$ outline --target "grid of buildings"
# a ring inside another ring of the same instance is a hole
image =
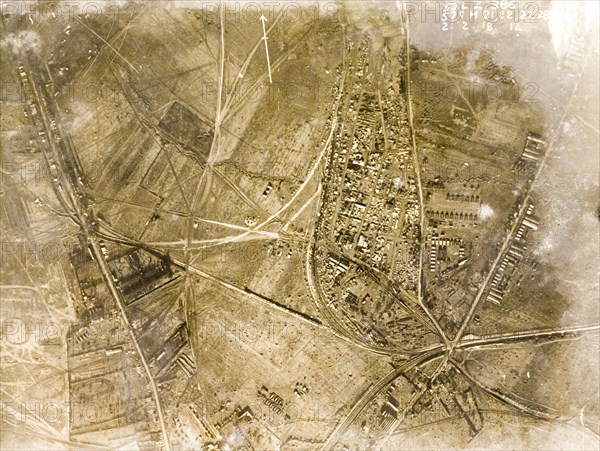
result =
[[[527,248],[526,242],[528,234],[532,231],[536,231],[539,226],[538,220],[533,214],[534,205],[530,202],[527,207],[524,215],[509,246],[507,251],[502,258],[497,268],[489,288],[486,298],[487,301],[499,305],[503,297],[511,286],[514,275],[525,256]]]

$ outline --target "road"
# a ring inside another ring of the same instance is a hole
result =
[[[588,332],[600,332],[600,325],[578,326],[566,327],[557,329],[498,334],[472,339],[463,339],[455,347],[449,343],[436,345],[424,350],[393,371],[387,374],[376,384],[368,389],[355,404],[346,416],[330,436],[323,446],[322,450],[331,449],[362,411],[377,395],[382,390],[399,377],[410,370],[445,356],[453,364],[452,353],[459,349],[481,349],[491,346],[536,340],[542,344],[547,343],[551,340],[559,340],[579,337]],[[390,436],[400,423],[397,419],[384,441]],[[431,378],[431,380],[439,374],[442,368],[441,364]],[[515,406],[514,400],[507,398],[511,401],[510,405]],[[501,395],[495,397],[502,399]]]
[[[375,346],[366,340],[348,330],[348,327],[343,324],[336,315],[328,306],[324,300],[326,296],[322,292],[316,279],[316,271],[314,263],[315,243],[313,237],[315,233],[316,222],[312,221],[306,234],[309,238],[306,248],[304,267],[307,283],[311,296],[319,311],[337,335],[343,336],[358,346],[379,354],[391,355],[394,352],[381,347]],[[338,118],[336,113],[342,100],[344,92],[344,88],[348,74],[346,68],[341,78],[339,92],[332,111],[331,127],[327,138],[322,147],[318,157],[307,178],[295,195],[296,196],[305,185],[314,175],[320,162],[327,153],[338,126]],[[323,198],[322,196],[317,207],[317,211],[321,210]],[[311,201],[322,189],[320,184],[317,192],[311,197]],[[292,198],[284,208],[286,208],[292,203]]]
[[[305,271],[308,285],[311,296],[315,302],[319,311],[334,332],[336,336],[344,337],[344,339],[360,347],[368,350],[377,354],[388,355],[395,354],[392,350],[376,346],[368,342],[355,334],[351,333],[348,329],[337,317],[323,301],[325,296],[321,294],[321,290],[315,281],[314,266],[310,264],[313,256],[313,244],[308,244],[305,256]]]
[[[371,401],[386,387],[406,372],[414,368],[438,359],[444,355],[444,348],[441,344],[436,348],[428,351],[409,360],[402,365],[387,374],[374,385],[371,386],[359,399],[354,405],[344,419],[333,432],[320,450],[330,450],[343,435],[358,416]]]
[[[331,327],[324,325],[316,320],[309,319],[309,318],[268,300],[249,291],[236,286],[225,280],[177,260],[172,260],[175,264],[192,272],[202,277],[217,283],[222,286],[228,289],[260,302],[266,305],[270,308],[274,308],[287,314],[291,315],[297,319],[321,330],[323,330],[349,343],[357,346],[374,353],[382,355],[390,355],[388,351],[371,346],[366,345],[353,339]]]
[[[473,377],[464,367],[461,363],[455,360],[451,360],[454,366],[470,383],[499,400],[515,408],[532,416],[546,420],[555,420],[559,418],[558,414],[553,414],[548,412],[549,409],[543,410],[535,409],[517,401],[505,394],[495,389],[485,385]]]
[[[309,290],[319,310],[333,328],[339,333],[351,337],[352,341],[365,347],[376,349],[371,343],[356,334],[351,332],[330,309],[325,300],[326,296],[321,290],[316,276],[315,253],[315,236],[316,224],[313,220],[306,233],[310,240],[306,248],[305,269]],[[439,334],[442,329],[437,329],[427,318],[431,315],[421,313],[421,310],[425,311],[421,303],[417,302],[412,295],[399,287],[391,288],[391,283],[385,274],[373,269],[369,265],[345,254],[344,256],[359,266],[365,271],[386,291],[401,302],[413,317],[425,327],[432,329],[434,333]],[[346,61],[343,69],[338,94],[333,110],[334,113],[329,136],[321,150],[318,160],[319,162],[326,153],[330,145],[335,132],[345,126],[345,120],[338,127],[338,116],[337,112],[345,95],[344,90],[349,76]],[[322,194],[316,211],[321,211],[324,199]],[[316,163],[310,174],[312,178],[317,167]],[[364,221],[364,216],[358,231],[355,236],[360,235],[360,229]],[[350,153],[346,157],[345,166],[347,167]],[[417,309],[413,308],[412,303],[417,304]],[[344,55],[344,62],[348,58]],[[402,300],[400,295],[405,296]],[[373,196],[372,192],[369,199]]]
[[[474,338],[464,338],[456,345],[448,349],[454,349],[481,348],[499,344],[516,343],[526,341],[536,340],[540,341],[545,340],[557,340],[577,338],[588,332],[595,332],[600,331],[600,325],[584,325],[580,326],[572,326],[555,329],[528,331],[507,333],[503,333]]]
[[[330,325],[323,324],[319,321],[308,317],[269,300],[245,289],[237,286],[226,280],[206,272],[192,265],[176,259],[169,258],[174,264],[190,272],[212,281],[227,289],[243,295],[266,305],[270,308],[274,308],[287,314],[291,315],[300,320],[333,335],[342,340],[373,353],[387,356],[394,355],[401,358],[409,358],[406,355],[377,347],[357,340],[353,337],[349,337],[344,328],[341,332]],[[100,223],[100,236],[107,240],[156,252],[161,253],[161,249],[153,246],[149,243],[139,241],[126,236],[116,231],[102,221]]]
[[[514,233],[524,217],[526,212],[527,207],[530,201],[532,192],[535,185],[547,162],[552,149],[562,132],[561,124],[563,124],[565,118],[574,99],[583,76],[585,67],[581,71],[570,98],[562,114],[553,128],[555,131],[554,135],[548,146],[525,195],[518,215],[509,233],[504,241],[503,245],[474,300],[470,309],[452,343],[458,342],[461,338],[466,328],[470,322],[487,289],[499,263],[502,257],[512,242]]]
[[[263,41],[262,35],[255,44],[251,51],[249,52],[241,66],[238,77],[236,77],[230,89],[230,93],[223,107],[223,116],[227,117],[230,106],[236,97],[239,84],[245,75],[246,72],[253,57],[260,47]],[[270,25],[266,30],[266,36],[268,36],[271,31],[283,16],[284,10],[283,8],[276,16]]]
[[[219,245],[234,242],[241,240],[248,235],[254,233],[273,221],[283,214],[295,201],[299,195],[303,192],[314,176],[327,149],[333,137],[337,120],[333,119],[331,127],[331,131],[326,141],[323,145],[316,159],[306,177],[304,181],[291,197],[286,204],[281,207],[278,211],[271,215],[261,223],[255,226],[250,230],[242,233],[238,235],[222,239],[219,239],[214,242],[214,245]],[[192,259],[190,263],[194,263],[195,259]]]
[[[437,367],[432,374],[428,377],[427,382],[423,384],[419,391],[415,393],[399,415],[390,426],[387,433],[384,438],[379,441],[377,448],[380,451],[385,451],[384,446],[388,439],[392,436],[394,432],[403,421],[413,408],[414,406],[431,387],[434,382],[437,378],[446,368],[449,361],[449,355],[445,353],[444,359]]]
[[[438,332],[439,336],[443,339],[444,343],[449,343],[447,336],[432,313],[426,307],[423,303],[423,256],[425,248],[424,244],[426,233],[425,225],[424,198],[423,194],[420,163],[418,155],[415,132],[413,122],[413,113],[411,93],[411,70],[410,33],[409,20],[405,15],[406,9],[402,8],[400,18],[405,31],[406,57],[406,99],[408,115],[408,122],[410,130],[413,159],[419,196],[420,241],[419,261],[417,291],[417,300],[422,310],[426,313]]]
[[[184,248],[184,259],[186,263],[191,263],[190,247],[193,240],[195,228],[195,221],[191,218],[196,210],[202,207],[206,202],[210,193],[212,184],[212,163],[217,159],[216,155],[220,150],[220,131],[223,90],[224,80],[225,48],[225,28],[224,5],[221,1],[219,5],[220,31],[220,43],[217,104],[215,109],[214,130],[213,138],[206,163],[191,198],[189,205],[190,218],[188,218],[186,230],[186,242]],[[193,296],[193,285],[187,276],[190,272],[186,272],[185,287],[186,294],[183,298],[185,316],[187,320],[191,312],[193,312],[193,306],[188,302]],[[198,198],[202,191],[202,195],[198,203]]]
[[[67,194],[70,206],[76,217],[82,233],[88,244],[94,258],[97,263],[107,287],[116,304],[124,322],[128,330],[137,353],[144,368],[156,407],[164,443],[166,450],[170,451],[171,447],[164,420],[163,412],[157,387],[144,354],[137,340],[134,329],[127,316],[121,294],[114,281],[107,263],[103,256],[95,231],[89,226],[95,219],[92,212],[87,207],[86,203],[72,178],[84,177],[84,173],[79,173],[79,165],[74,151],[70,145],[71,142],[60,128],[59,113],[58,108],[55,104],[52,96],[46,94],[43,88],[39,87],[34,80],[34,71],[29,71],[31,82],[38,106],[39,112],[43,120],[47,135],[62,185],[62,191]],[[58,125],[59,134],[63,137],[59,146],[55,140],[51,139],[53,135],[49,110],[49,103],[53,106],[54,119]],[[68,176],[71,172],[73,177]]]

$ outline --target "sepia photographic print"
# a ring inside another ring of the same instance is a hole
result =
[[[599,2],[595,0],[255,0],[0,0],[0,410],[0,450],[88,450],[201,451],[600,450],[600,247]]]

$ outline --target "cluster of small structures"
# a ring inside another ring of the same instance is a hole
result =
[[[421,411],[433,410],[434,405],[439,405],[445,414],[451,416],[458,416],[463,418],[469,426],[472,436],[476,435],[483,428],[483,418],[478,406],[473,387],[454,367],[450,367],[433,382],[430,390],[427,390],[424,395],[411,411],[410,416],[417,416]],[[424,384],[420,379],[424,376],[421,372],[412,382],[422,389]]]
[[[546,147],[546,142],[542,137],[534,133],[529,132],[527,136],[525,145],[519,159],[514,165],[515,170],[532,175],[538,167],[540,160],[544,155]]]
[[[136,441],[157,447],[162,447],[162,437],[156,414],[156,408],[145,379],[143,364],[138,358],[130,333],[121,321],[120,314],[95,263],[83,242],[81,247],[72,254],[73,292],[81,294],[74,297],[74,304],[80,323],[71,329],[68,340],[68,361],[71,369],[70,384],[71,397],[86,405],[106,405],[91,419],[84,413],[72,417],[71,429],[73,434],[89,437],[100,431],[106,431],[109,423],[115,434],[125,440],[134,431]],[[142,251],[117,248],[108,251],[105,244],[101,243],[113,278],[125,301],[127,315],[132,325],[136,340],[158,385],[168,390],[179,390],[188,378],[195,373],[196,367],[188,341],[188,331],[174,294],[180,276],[173,273],[167,261]],[[134,403],[150,412],[150,416],[138,415],[133,418],[125,408]],[[126,399],[121,399],[121,393],[134,379],[137,392],[129,393]],[[186,377],[180,378],[174,376],[180,371]],[[93,400],[88,396],[91,392],[95,393]],[[89,390],[96,386],[103,390]],[[128,366],[123,359],[132,361]],[[147,430],[149,423],[155,428]]]
[[[487,295],[486,300],[494,304],[500,305],[503,297],[513,284],[512,278],[517,271],[519,263],[523,260],[527,249],[526,242],[529,232],[538,230],[539,224],[537,219],[533,214],[534,204],[529,202],[524,216],[517,228],[514,237],[512,237],[506,253],[502,258],[494,275]],[[532,264],[534,269],[538,266],[537,262],[533,261]]]
[[[426,215],[427,219],[427,225],[428,269],[433,277],[445,274],[464,265],[469,261],[468,250],[471,246],[468,242],[468,231],[479,226],[480,220],[481,201],[478,185],[471,185],[455,183],[445,183],[441,176],[437,176],[428,186]]]
[[[395,69],[401,70],[404,53],[393,54],[384,44],[379,61],[373,61],[372,42],[366,37],[356,49],[352,43],[347,44],[348,61],[345,72],[342,76],[346,91],[337,108],[337,126],[329,153],[329,160],[324,175],[324,194],[316,230],[317,245],[314,257],[321,290],[327,301],[327,307],[340,312],[339,318],[360,335],[379,344],[387,344],[390,335],[416,338],[420,333],[418,324],[407,325],[414,320],[407,316],[399,296],[407,298],[415,295],[418,284],[420,236],[419,194],[417,189],[415,167],[412,153],[406,99],[402,96],[404,79]],[[381,74],[369,72],[369,67],[375,63],[384,64],[387,70]],[[380,281],[394,286],[394,292],[382,289]]]
[[[233,17],[247,8],[215,3],[213,11],[163,6],[158,0],[139,8],[139,15],[106,21],[106,14],[77,15],[67,28],[58,21],[36,24],[31,13],[6,18],[7,33],[19,45],[2,52],[16,58],[2,67],[23,88],[18,101],[1,102],[9,112],[0,139],[9,146],[6,179],[19,175],[24,187],[2,186],[3,235],[24,246],[64,232],[71,241],[49,270],[6,254],[11,272],[0,287],[21,302],[24,318],[36,308],[67,325],[65,334],[10,351],[3,361],[32,380],[7,379],[3,403],[18,392],[36,401],[40,381],[47,399],[58,398],[69,406],[63,423],[34,425],[28,433],[30,447],[46,442],[114,449],[370,449],[415,444],[463,447],[498,415],[527,413],[528,421],[540,417],[554,391],[538,388],[563,379],[561,375],[532,383],[561,356],[538,345],[579,335],[571,331],[546,329],[560,311],[547,283],[539,283],[534,239],[541,221],[552,222],[532,204],[543,197],[546,183],[535,183],[546,164],[550,137],[557,150],[577,148],[554,133],[572,135],[588,113],[569,119],[566,83],[553,91],[554,83],[531,84],[555,111],[524,105],[531,92],[514,95],[517,76],[541,73],[495,63],[502,41],[480,39],[476,32],[440,51],[429,51],[423,24],[390,14],[389,4],[375,14],[343,4],[332,15],[297,7],[294,22],[276,7],[261,30],[258,20],[247,28]],[[560,70],[579,83],[588,53],[585,36],[575,33],[564,47]],[[86,84],[102,88],[98,99],[68,98],[67,91]],[[561,116],[569,120],[554,130],[547,126]],[[18,422],[12,438],[25,437]],[[32,177],[48,179],[31,189]],[[19,22],[35,27],[23,35]],[[44,348],[60,349],[50,360]],[[529,320],[544,325],[527,331]],[[333,88],[327,102],[318,97]],[[147,33],[158,22],[158,33]]]
[[[391,384],[386,392],[386,399],[385,403],[381,406],[380,410],[379,423],[379,429],[386,432],[390,430],[394,422],[398,417],[400,409],[400,402],[394,395],[395,384]]]
[[[435,422],[441,417],[463,418],[468,426],[472,435],[476,435],[483,428],[483,418],[477,398],[470,382],[453,367],[448,367],[431,384],[428,379],[430,375],[424,370],[413,370],[408,372],[387,387],[387,390],[381,392],[371,406],[362,423],[362,429],[364,433],[371,434],[375,437],[391,433],[395,428],[399,426],[399,422],[408,423],[406,427],[410,428],[412,420],[418,418],[426,422]],[[419,393],[423,394],[409,410],[405,411],[403,400],[416,397]]]
[[[439,268],[441,262],[447,266],[455,261],[457,266],[462,266],[468,262],[468,258],[466,258],[465,245],[463,238],[451,237],[446,237],[444,230],[438,233],[437,227],[433,227],[429,240],[429,271],[435,273]]]
[[[386,93],[367,91],[364,80],[369,64],[365,59],[369,43],[366,39],[361,46],[361,51],[355,73],[357,82],[348,101],[345,115],[338,109],[339,123],[346,123],[344,127],[338,126],[325,178],[327,192],[318,230],[333,241],[344,254],[392,277],[404,288],[411,291],[415,291],[416,277],[415,264],[418,260],[419,209],[414,170],[407,133],[401,134],[401,125],[406,123],[406,108],[401,96],[397,95],[400,90],[397,79],[389,85]]]

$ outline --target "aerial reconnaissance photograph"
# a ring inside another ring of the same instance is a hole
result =
[[[600,450],[600,248],[599,1],[185,0],[1,0],[0,5],[0,163],[0,449],[5,450],[291,450]]]

